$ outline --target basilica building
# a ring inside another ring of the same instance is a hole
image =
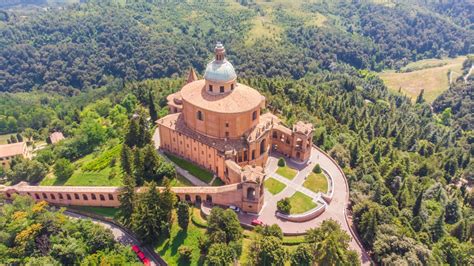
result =
[[[291,129],[282,124],[279,118],[269,112],[264,112],[265,104],[265,97],[256,90],[246,85],[237,82],[238,78],[233,66],[225,57],[225,49],[221,43],[217,43],[215,50],[215,59],[208,64],[204,74],[204,79],[198,79],[196,73],[191,69],[186,84],[177,92],[167,97],[170,114],[156,121],[159,129],[161,150],[182,157],[211,171],[226,184],[242,183],[254,179],[259,179],[259,184],[263,184],[264,174],[264,168],[270,151],[278,152],[283,155],[303,163],[309,159],[311,152],[313,125],[299,121]],[[263,187],[257,189],[256,194],[263,195]]]

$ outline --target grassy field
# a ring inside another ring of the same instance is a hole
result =
[[[283,166],[285,167],[278,167],[276,173],[290,180],[294,179],[297,173],[297,170],[294,169],[287,166]]]
[[[82,211],[91,213],[103,216],[109,218],[115,218],[119,210],[118,208],[102,207],[89,207],[81,206],[76,206],[72,207],[69,208],[73,209],[76,209]]]
[[[328,189],[328,181],[326,177],[322,173],[318,174],[312,172],[309,175],[306,179],[303,185],[305,187],[317,193],[318,192],[327,193]]]
[[[89,169],[92,164],[103,161],[103,154],[110,156],[107,150],[106,152],[95,154],[97,153],[93,153],[88,155],[78,160],[73,163],[76,170],[70,178],[66,180],[61,180],[56,178],[52,172],[41,181],[40,185],[53,185],[76,186],[121,186],[122,184],[121,172],[119,160],[117,160],[114,166],[107,165],[105,168],[95,171],[88,171],[83,169]],[[116,175],[112,177],[110,174],[113,168],[115,171]]]
[[[265,187],[271,194],[275,195],[281,192],[286,186],[286,185],[273,178],[269,177],[271,178],[267,178],[264,183]]]
[[[2,134],[4,135],[0,135],[0,144],[7,144],[7,140],[10,139],[10,136],[15,134]]]
[[[177,218],[175,215],[173,222],[171,230],[170,238],[165,239],[163,238],[159,240],[157,245],[155,249],[160,256],[170,265],[202,265],[199,263],[200,257],[200,251],[198,247],[198,241],[199,237],[204,235],[205,229],[198,227],[191,222],[190,222],[186,231],[182,230],[177,223]],[[193,248],[192,258],[190,263],[180,260],[180,256],[177,249],[181,246],[187,246]]]
[[[405,67],[402,71],[414,70],[414,71],[402,73],[397,73],[393,71],[389,71],[378,74],[390,90],[397,92],[401,88],[402,93],[403,93],[415,100],[423,88],[426,101],[431,102],[444,91],[449,87],[448,73],[452,70],[452,80],[454,80],[462,74],[462,63],[467,57],[463,56],[461,57],[446,59],[431,59],[423,60],[411,63]]]
[[[316,203],[312,201],[312,198],[298,191],[293,194],[289,199],[290,199],[291,209],[290,214],[299,214],[304,213],[318,206],[317,205]]]
[[[171,154],[166,154],[167,157],[173,162],[180,167],[186,170],[191,174],[198,178],[204,182],[209,184],[213,177],[213,174],[209,171],[194,164],[184,159],[178,157]]]

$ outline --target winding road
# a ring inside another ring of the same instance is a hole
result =
[[[163,263],[161,263],[155,259],[156,254],[153,254],[145,247],[132,235],[115,224],[100,220],[87,216],[73,212],[69,211],[64,211],[64,214],[69,217],[75,219],[90,219],[94,223],[98,224],[106,228],[111,230],[115,240],[120,243],[126,246],[130,246],[135,245],[139,246],[142,251],[150,261],[152,266],[163,265]]]

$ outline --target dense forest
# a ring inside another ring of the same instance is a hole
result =
[[[473,34],[472,29],[454,24],[426,9],[413,9],[407,5],[399,4],[394,7],[368,3],[353,4],[325,2],[300,7],[311,15],[321,14],[329,18],[322,26],[306,25],[294,13],[283,7],[275,7],[273,13],[267,15],[274,25],[281,30],[276,42],[263,39],[252,44],[244,42],[250,37],[254,20],[264,13],[258,2],[241,5],[231,2],[223,2],[211,4],[201,2],[151,3],[140,1],[130,1],[125,7],[113,1],[91,1],[87,4],[73,5],[55,12],[42,12],[26,18],[12,15],[0,26],[0,91],[29,91],[37,89],[69,93],[93,86],[104,85],[107,76],[119,77],[127,81],[183,75],[191,65],[201,73],[214,41],[219,40],[225,44],[230,58],[241,74],[249,77],[257,75],[301,78],[307,73],[316,73],[325,69],[333,69],[345,65],[376,70],[387,68],[398,68],[411,61],[426,58],[465,54],[473,51]]]
[[[53,210],[45,201],[36,203],[29,197],[17,197],[12,204],[5,204],[3,201],[0,207],[0,263],[7,265],[96,265],[100,264],[119,265],[139,265],[137,257],[129,247],[116,242],[111,230],[107,229],[88,220],[74,220],[66,216],[62,210]]]
[[[463,75],[431,105],[425,102],[422,93],[415,102],[402,95],[391,93],[373,71],[388,68],[398,68],[415,59],[472,53],[472,4],[467,1],[459,4],[414,2],[412,6],[392,1],[393,5],[381,5],[368,2],[352,4],[326,2],[303,5],[306,12],[322,14],[328,19],[323,26],[308,25],[287,9],[276,5],[271,16],[281,29],[276,40],[263,39],[254,43],[244,42],[252,28],[251,20],[265,12],[260,2],[247,1],[219,3],[181,2],[172,4],[135,1],[124,6],[111,1],[99,4],[92,2],[71,6],[58,12],[42,12],[27,18],[12,17],[0,26],[0,134],[13,133],[29,142],[46,139],[49,133],[58,130],[64,132],[67,140],[43,150],[31,161],[18,161],[4,174],[12,184],[20,181],[39,182],[49,173],[63,173],[75,162],[91,154],[104,154],[104,160],[77,166],[81,168],[103,167],[113,163],[121,166],[124,186],[168,184],[164,176],[175,175],[168,165],[151,153],[149,135],[139,133],[140,137],[131,133],[143,128],[148,115],[154,119],[167,114],[165,96],[179,89],[183,82],[184,73],[192,66],[202,74],[215,40],[223,41],[241,82],[257,89],[266,96],[269,109],[279,114],[288,126],[301,119],[313,123],[315,130],[314,143],[329,153],[341,166],[349,179],[352,214],[356,228],[364,245],[378,264],[467,265],[473,260],[474,196],[470,186],[474,179],[473,78],[463,79],[472,65],[472,57],[465,61]],[[123,221],[146,240],[169,235],[173,201],[168,194],[147,193],[142,197],[136,197],[130,189],[128,213],[122,214]],[[302,257],[314,260],[321,251],[313,244],[324,240],[330,230],[337,231],[343,249],[347,249],[345,236],[330,222],[324,225],[324,232],[314,231],[291,257],[281,246],[281,239],[277,229],[263,229],[252,243],[258,252],[250,260],[257,264],[264,257],[278,264],[285,260],[300,266]],[[240,229],[220,228],[217,217],[210,225],[200,247],[210,262],[221,263],[220,258],[236,256],[240,250],[233,243],[242,239]],[[154,206],[152,221],[162,224],[157,229],[139,214],[146,213],[145,206]],[[152,205],[161,197],[170,199],[170,205]],[[231,223],[234,218],[231,214],[214,211]],[[149,158],[146,168],[135,169],[145,157]],[[337,259],[349,261],[353,254],[349,251]],[[117,151],[117,158],[109,158],[110,150]],[[133,121],[134,114],[139,114],[139,119]],[[257,248],[267,246],[268,252]]]

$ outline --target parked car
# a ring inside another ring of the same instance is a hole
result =
[[[261,220],[255,219],[253,221],[252,219],[251,225],[256,226],[263,226],[264,224]]]
[[[231,205],[228,207],[237,213],[241,212],[240,211],[240,208],[236,206],[232,205]]]
[[[132,251],[136,254],[142,263],[147,266],[151,265],[150,261],[141,250],[137,245],[133,245],[132,247]]]

